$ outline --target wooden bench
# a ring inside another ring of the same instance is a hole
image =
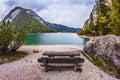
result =
[[[48,64],[73,64],[74,65],[74,69],[76,72],[79,63],[83,63],[84,61],[84,59],[80,58],[80,52],[53,52],[49,51],[51,52],[46,52],[42,54],[49,57],[42,57],[38,59],[38,62],[43,63],[43,65],[45,69],[46,73],[48,71],[48,67],[55,67]],[[55,57],[56,56],[58,57]],[[68,57],[65,57],[66,56]],[[76,56],[78,57],[75,57]]]
[[[77,68],[77,67],[79,63],[83,63],[84,61],[84,59],[82,59],[79,57],[69,57],[61,58],[57,57],[59,58],[51,57],[52,58],[46,57],[41,57],[43,58],[39,58],[38,61],[38,62],[43,63],[43,64],[45,68],[46,73],[48,71],[48,67],[53,67],[48,64],[49,63],[53,63],[53,64],[55,63],[64,64],[62,63],[67,64],[74,64],[74,69],[76,72]]]

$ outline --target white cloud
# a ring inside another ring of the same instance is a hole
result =
[[[0,10],[0,20],[3,19],[4,15],[5,16],[7,9],[7,5],[6,7],[5,2],[8,0],[0,0],[0,7],[1,5]]]
[[[67,2],[63,3],[58,2],[60,3],[58,4],[59,3],[53,4],[52,4],[45,9],[42,10],[37,13],[42,16],[44,19],[54,23],[62,24],[73,27],[83,27],[84,23],[88,18],[91,11],[93,7],[93,3],[92,5],[87,5],[83,3],[81,4],[72,4]]]
[[[90,13],[93,7],[94,3],[94,1],[92,0],[28,0],[30,1],[26,0],[0,0],[0,4],[2,7],[0,9],[1,10],[0,17],[1,21],[7,13],[8,13],[10,9],[14,8],[16,6],[20,6],[26,8],[31,9],[38,13],[41,17],[47,21],[59,24],[61,24],[73,27],[83,27],[84,22],[86,21],[89,16]]]

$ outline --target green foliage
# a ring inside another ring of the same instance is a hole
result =
[[[94,25],[90,27],[90,24],[88,23],[88,19],[85,23],[83,28],[79,31],[77,31],[77,34],[82,35],[91,36],[95,36],[96,34],[97,29],[97,25]]]
[[[120,50],[120,43],[115,43],[114,45],[116,50]]]
[[[7,22],[2,22],[0,25],[0,53],[5,54],[5,53],[9,53],[11,51],[16,51],[23,43],[26,36],[26,30],[25,30],[21,28],[15,28],[11,26],[9,21]]]
[[[22,28],[17,28],[19,29],[14,28],[12,39],[11,43],[9,45],[9,50],[12,51],[16,51],[23,43],[26,37],[27,31]]]
[[[28,22],[27,28],[28,27],[29,30],[30,28],[29,32],[31,33],[44,32],[53,32],[54,30],[45,25],[40,23],[37,21],[33,19],[34,20],[30,20],[32,21]]]
[[[90,29],[88,21],[89,22],[89,20],[86,20],[85,25],[84,23],[84,28],[79,31],[77,31],[77,34],[81,35],[85,34],[83,35],[87,34],[90,34],[90,30],[89,32]]]
[[[8,47],[10,43],[12,40],[13,33],[12,35],[13,31],[10,25],[8,24],[10,24],[9,21],[6,23],[4,22],[0,24],[0,51],[3,53],[7,51],[8,51]]]
[[[120,35],[120,0],[112,0],[112,11],[110,16],[110,20],[111,20],[109,24],[109,26],[111,29],[113,34],[118,35]]]
[[[120,79],[120,68],[117,67],[113,65],[113,63],[102,58],[102,56],[98,56],[97,59],[94,59],[94,53],[88,53],[89,57],[90,57],[94,60],[91,62],[102,70],[111,75],[113,75]]]
[[[110,9],[109,8],[106,4],[106,1],[104,0],[100,0],[96,2],[97,10],[96,8],[97,12],[97,16],[98,15],[96,24],[97,28],[96,31],[96,35],[99,36],[109,34],[109,31],[110,33],[108,26],[107,28],[109,21],[109,17],[110,17],[109,13]],[[108,31],[105,31],[106,30]],[[107,33],[104,33],[105,32]]]
[[[0,64],[2,64],[14,61],[24,57],[28,54],[26,53],[21,51],[17,51],[15,52],[9,52],[9,54],[0,54]]]

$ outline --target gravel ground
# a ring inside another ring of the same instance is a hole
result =
[[[37,61],[37,59],[41,57],[43,52],[46,51],[77,51],[82,50],[83,47],[82,46],[78,46],[74,45],[75,46],[65,45],[49,45],[45,46],[23,46],[18,50],[23,51],[24,51],[30,54],[27,55],[29,56],[24,57],[24,58],[14,62],[8,63],[1,65],[0,66],[0,80],[119,80],[105,73],[95,66],[89,61],[81,54],[81,57],[85,59],[85,62],[83,63],[81,69],[82,67],[82,72],[76,72],[72,70],[74,69],[65,69],[50,71],[46,73],[45,71],[44,73],[44,68],[41,66],[40,65]],[[39,53],[33,53],[33,49],[35,49],[39,50]]]

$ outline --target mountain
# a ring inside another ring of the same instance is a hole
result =
[[[47,25],[58,32],[75,32],[79,30],[81,29],[79,28],[72,28],[64,25],[58,24],[47,22],[46,21],[46,25]]]
[[[11,10],[8,14],[8,15],[5,16],[4,21],[8,21],[10,22],[12,26],[21,27],[22,27],[30,31],[31,32],[35,33],[38,32],[57,32],[55,31],[60,32],[76,32],[76,31],[80,29],[78,28],[71,28],[63,25],[55,24],[45,21],[44,20],[43,18],[42,18],[33,11],[29,9],[27,9],[20,7],[15,7],[15,8]]]
[[[8,21],[9,20],[12,26],[21,27],[22,27],[28,30],[28,28],[30,32],[35,32],[33,33],[38,32],[51,32],[55,31],[46,25],[44,20],[38,15],[33,11],[28,9],[25,9],[21,7],[15,7],[15,8],[11,10],[8,14],[8,15],[5,16],[4,21]]]

